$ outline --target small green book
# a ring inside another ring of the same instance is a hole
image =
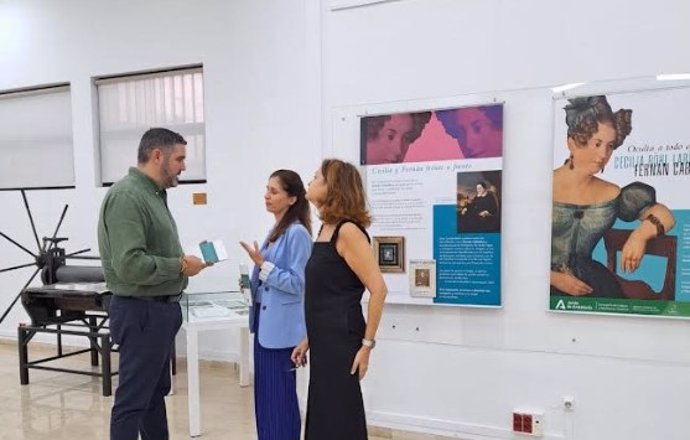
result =
[[[227,252],[221,240],[215,240],[211,241],[205,240],[198,244],[199,245],[203,260],[207,263],[216,263],[220,261],[227,260],[228,258]]]

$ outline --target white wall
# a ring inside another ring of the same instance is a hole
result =
[[[510,1],[498,0],[397,0],[362,7],[324,11],[324,152],[357,159],[357,115],[365,111],[405,111],[489,100],[494,96],[506,102],[504,173],[503,308],[499,310],[387,306],[366,387],[370,423],[452,434],[468,439],[511,438],[511,411],[516,408],[545,410],[546,437],[585,440],[690,439],[685,410],[690,403],[690,327],[686,321],[619,317],[566,315],[547,312],[549,258],[552,96],[548,87],[578,81],[621,80],[664,73],[690,71],[690,33],[686,23],[690,6],[683,0],[650,2],[616,0],[567,2],[547,0]],[[574,412],[563,412],[563,396],[575,396]]]
[[[231,254],[230,261],[214,266],[192,281],[189,290],[237,288],[238,261],[249,262],[237,241],[262,239],[274,221],[263,206],[264,189],[269,173],[278,167],[296,169],[307,181],[320,162],[319,29],[319,9],[305,0],[167,1],[163,0],[104,2],[70,0],[62,2],[25,0],[0,3],[0,90],[70,81],[72,92],[76,190],[32,191],[27,194],[36,219],[39,236],[52,234],[63,204],[71,204],[61,235],[69,236],[68,251],[88,247],[97,249],[96,234],[97,212],[106,189],[97,187],[92,77],[199,63],[204,65],[208,184],[184,185],[169,191],[171,209],[177,220],[183,242],[197,242],[205,238],[223,238]],[[36,249],[18,192],[0,192],[1,230],[31,249]],[[0,275],[0,311],[3,311],[31,273],[31,268]],[[30,257],[0,238],[0,268],[30,261]],[[227,335],[218,335],[202,343],[201,349],[208,357],[223,358],[228,351]],[[20,303],[0,328],[0,336],[15,336],[17,322],[28,320]],[[208,206],[193,206],[191,193],[204,190],[208,192]]]

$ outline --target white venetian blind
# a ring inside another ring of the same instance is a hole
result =
[[[0,189],[23,188],[57,188],[74,186],[74,174],[72,124],[70,89],[68,85],[62,85],[17,92],[0,93],[0,170]]]
[[[104,184],[115,182],[125,175],[129,167],[136,164],[139,141],[146,130],[153,127],[164,127],[179,133],[188,141],[187,148],[186,170],[181,176],[181,181],[206,181],[205,148],[205,135],[203,87],[203,73],[201,67],[197,67],[142,74],[113,77],[95,80],[98,97],[100,148],[101,180]]]

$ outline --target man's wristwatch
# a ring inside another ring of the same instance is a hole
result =
[[[372,349],[376,346],[376,342],[374,339],[368,340],[370,339],[363,338],[361,342],[363,347],[369,347],[367,348]]]

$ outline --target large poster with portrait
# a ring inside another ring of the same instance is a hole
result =
[[[678,88],[556,99],[554,116],[555,121],[550,289],[550,309],[560,311],[685,317],[690,317],[690,147],[690,131],[684,106],[690,101],[690,88]]]
[[[364,172],[370,205],[374,221],[370,229],[379,262],[389,288],[388,301],[393,303],[489,306],[501,306],[500,254],[503,134],[503,104],[491,104],[430,111],[376,115],[361,118],[360,159]]]

